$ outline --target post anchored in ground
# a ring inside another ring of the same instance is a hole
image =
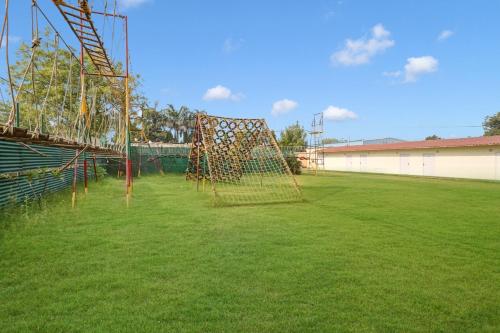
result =
[[[74,167],[73,178],[72,197],[72,208],[75,208],[76,206],[76,196],[77,188],[78,168],[78,162],[79,152],[77,149],[76,152],[74,160]]]
[[[86,195],[88,192],[88,179],[87,164],[87,160],[85,157],[83,166],[84,168],[84,189]]]
[[[97,167],[96,162],[96,158],[95,154],[92,158],[93,162],[93,166],[95,179],[96,183],[98,180]]]

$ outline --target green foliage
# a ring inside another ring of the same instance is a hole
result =
[[[26,174],[26,178],[28,182],[32,182],[33,180],[37,180],[45,178],[49,172],[47,168],[45,167],[40,168],[31,170],[29,170]]]
[[[442,138],[434,134],[434,135],[428,136],[424,139],[427,140],[441,140]]]
[[[303,127],[298,123],[291,125],[287,127],[281,132],[281,136],[279,142],[280,146],[298,146],[302,147],[307,145],[306,141],[307,133]]]
[[[105,167],[99,165],[96,167],[97,175],[98,179],[101,179],[105,177],[106,175],[107,177],[107,172]]]
[[[325,138],[322,140],[322,144],[326,145],[329,144],[334,144],[342,142],[338,139],[334,138]]]
[[[11,227],[0,231],[0,332],[36,331],[47,332],[93,331],[98,332],[469,332],[500,332],[498,272],[500,247],[497,236],[500,226],[500,184],[489,182],[430,179],[395,176],[326,173],[318,176],[298,176],[306,201],[302,203],[212,208],[209,186],[197,193],[182,176],[144,177],[135,180],[133,197],[127,210],[124,198],[123,181],[111,178],[92,184],[87,195],[79,188],[76,209],[71,209],[71,193],[67,191],[50,197],[46,209],[0,217],[0,224],[11,222]]]
[[[63,171],[62,173],[59,168],[56,168],[51,171],[52,176],[57,178],[63,181],[64,177]]]
[[[145,103],[142,107],[141,117],[135,123],[138,129],[133,133],[132,140],[141,141],[145,139],[155,142],[178,143],[190,143],[194,132],[196,112],[202,112],[198,110],[190,110],[187,106],[182,106],[177,110],[174,105],[169,105],[165,108],[159,110],[157,102],[152,106]],[[141,130],[144,131],[145,138],[141,136]]]
[[[291,155],[285,157],[286,162],[292,173],[292,174],[296,175],[300,175],[302,172],[302,168],[300,160],[295,156]]]
[[[64,44],[54,36],[53,32],[47,28],[42,34],[38,44],[32,56],[32,44],[21,43],[16,55],[16,60],[10,67],[15,87],[19,87],[23,81],[18,98],[20,113],[20,126],[35,131],[73,138],[83,129],[84,124],[75,121],[80,113],[81,88],[79,59],[71,55],[79,54],[74,49],[68,50]],[[89,111],[92,115],[90,134],[97,137],[103,142],[117,142],[116,131],[108,129],[118,124],[110,124],[111,120],[119,116],[125,106],[125,98],[123,81],[119,80],[116,88],[112,89],[108,78],[88,75],[85,78],[85,96]],[[129,77],[129,85],[131,93],[131,106],[139,105],[146,99],[139,90],[141,79],[138,75]],[[6,116],[12,108],[10,101],[0,102],[1,119],[6,120]],[[89,58],[85,56],[84,65],[89,73],[97,73]],[[115,67],[117,74],[123,74],[123,64],[116,62]],[[0,81],[3,90],[8,89],[8,82]],[[137,112],[133,107],[131,113],[132,118]],[[32,57],[34,66],[29,66]]]
[[[84,124],[76,121],[80,112],[81,85],[79,60],[71,55],[78,54],[74,49],[69,50],[56,38],[51,30],[47,29],[42,34],[39,45],[35,49],[33,60],[34,66],[29,67],[32,56],[32,46],[22,42],[17,52],[17,61],[10,66],[15,87],[24,82],[18,98],[21,113],[20,126],[35,131],[60,135],[73,139],[83,128]],[[157,103],[152,105],[141,90],[142,78],[138,75],[132,75],[129,80],[130,91],[131,139],[135,141],[143,141],[145,136],[148,140],[172,143],[191,143],[194,127],[195,114],[199,110],[191,110],[183,105],[177,110],[172,104],[160,110]],[[120,79],[116,88],[112,89],[108,78],[86,75],[85,80],[86,101],[93,118],[90,131],[92,136],[97,135],[102,142],[117,142],[119,138],[114,130],[105,131],[111,126],[119,126],[118,121],[111,117],[121,117],[125,104],[124,87]],[[12,108],[10,101],[3,99],[0,103],[0,122],[5,123]],[[90,73],[97,73],[89,58],[85,56],[84,65]],[[117,74],[123,74],[123,63],[115,63]],[[3,90],[7,90],[8,82],[0,81]]]
[[[487,136],[500,135],[500,112],[499,112],[494,115],[486,117],[484,123],[483,121],[484,135]]]

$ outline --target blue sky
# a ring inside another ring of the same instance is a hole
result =
[[[433,133],[447,138],[482,135],[481,124],[485,116],[500,111],[499,95],[500,23],[497,16],[500,11],[500,1],[444,1],[426,0],[412,1],[300,0],[208,1],[182,0],[122,0],[122,11],[129,16],[130,46],[133,71],[143,76],[145,95],[162,106],[169,103],[202,109],[217,115],[266,118],[273,129],[280,130],[296,120],[308,128],[314,113],[324,111],[328,119],[325,123],[328,137],[359,139],[364,138],[395,137],[405,139],[421,139]]]

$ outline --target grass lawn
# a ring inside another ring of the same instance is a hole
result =
[[[79,195],[78,209],[72,210],[70,192],[52,196],[40,212],[19,211],[16,216],[4,216],[0,222],[0,332],[42,331],[47,332],[308,332],[473,332],[500,332],[500,183],[472,181],[428,179],[379,175],[332,173],[324,176],[299,176],[306,202],[289,204],[212,208],[209,193],[198,193],[180,176],[171,175],[143,177],[135,183],[134,196],[129,209],[125,209],[123,181],[110,178],[97,184],[92,183],[87,197]]]

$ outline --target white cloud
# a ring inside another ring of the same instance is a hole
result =
[[[119,8],[124,9],[138,7],[152,1],[153,0],[119,0],[118,3]]]
[[[443,30],[438,36],[437,40],[439,41],[443,41],[451,37],[454,33],[453,31],[449,30]]]
[[[407,59],[407,63],[404,68],[405,74],[405,82],[415,82],[420,75],[436,72],[439,64],[438,60],[431,56],[423,56],[421,57],[411,57]]]
[[[353,120],[358,118],[357,114],[347,109],[329,105],[323,112],[324,119],[332,121],[338,121]]]
[[[273,103],[272,109],[271,114],[272,112],[272,115],[276,116],[288,113],[289,112],[298,107],[298,103],[295,101],[287,99],[283,99]]]
[[[207,101],[216,100],[227,100],[238,101],[245,97],[242,93],[233,94],[231,90],[228,88],[221,85],[218,85],[214,87],[207,90],[203,97],[203,99]]]
[[[243,38],[236,39],[230,38],[226,38],[223,45],[223,51],[226,53],[231,53],[238,50],[239,49],[243,46],[244,40]]]
[[[349,39],[346,40],[345,45],[343,49],[332,54],[330,59],[333,64],[349,66],[359,65],[368,63],[375,55],[382,53],[387,49],[395,45],[395,41],[390,38],[390,32],[384,28],[383,24],[377,24],[371,29],[372,36],[368,39],[364,37],[355,40]]]

